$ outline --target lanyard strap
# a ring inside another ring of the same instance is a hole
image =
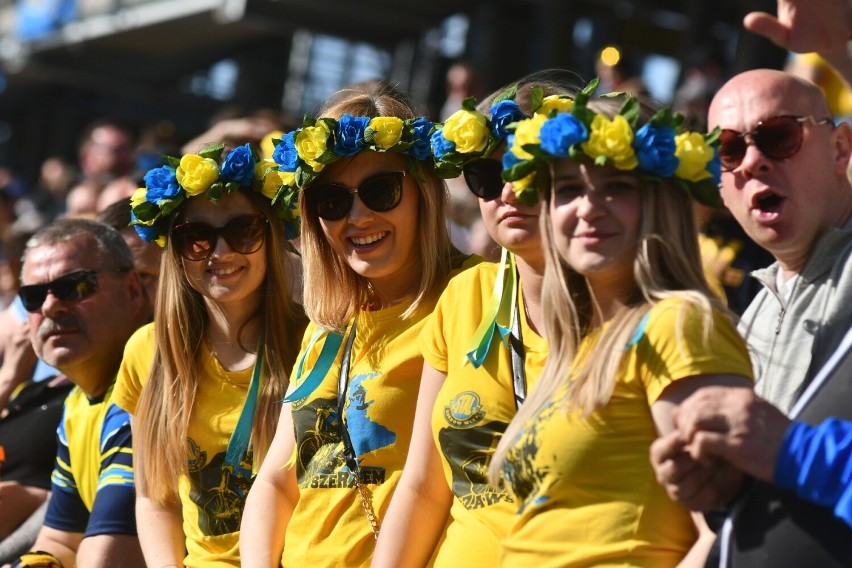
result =
[[[351,354],[356,334],[356,320],[354,320],[343,352],[338,383],[337,404],[338,417],[344,449],[344,457],[347,465],[354,478],[356,488],[359,494],[363,510],[370,525],[374,538],[378,540],[380,527],[378,518],[373,507],[371,491],[364,484],[361,476],[356,454],[344,418],[344,413],[351,361]]]
[[[511,352],[511,365],[513,380],[513,391],[516,408],[518,410],[526,398],[527,392],[527,385],[525,369],[525,356],[520,321],[520,316],[518,304],[520,299],[517,299],[513,307],[513,315],[512,332],[509,339],[509,343]]]
[[[263,364],[263,342],[261,341],[246,399],[235,429],[229,441],[225,457],[224,465],[234,471],[239,470],[241,461],[247,450],[251,436],[251,431],[258,399],[261,371]]]
[[[354,319],[352,325],[346,344],[341,361],[338,384],[337,401],[337,405],[338,417],[341,428],[341,434],[344,446],[344,455],[347,465],[354,475],[358,475],[358,465],[357,460],[348,430],[344,420],[344,409],[348,384],[349,373],[351,362],[351,353],[356,333],[356,322]]]

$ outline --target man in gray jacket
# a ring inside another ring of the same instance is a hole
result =
[[[723,169],[721,193],[727,207],[749,236],[776,258],[774,265],[753,274],[765,286],[743,315],[739,329],[749,344],[755,369],[757,393],[786,412],[836,347],[852,322],[852,267],[846,268],[852,240],[852,187],[846,174],[852,145],[852,134],[847,124],[834,125],[823,93],[811,83],[779,71],[764,69],[745,72],[731,79],[716,95],[709,110],[709,125],[722,128],[720,154]]]

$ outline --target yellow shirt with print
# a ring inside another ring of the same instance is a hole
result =
[[[732,374],[753,378],[746,346],[734,328],[719,312],[715,314],[713,331],[705,344],[700,311],[678,299],[666,299],[650,310],[642,336],[627,349],[610,403],[585,418],[566,414],[561,404],[566,388],[559,389],[548,405],[538,412],[515,441],[502,472],[520,507],[504,546],[502,567],[648,566],[657,568],[676,565],[692,545],[697,535],[687,510],[670,500],[656,479],[648,458],[649,446],[658,434],[649,408],[672,381],[702,374]],[[581,355],[594,347],[595,334],[581,343]],[[678,341],[676,330],[683,307],[683,341]]]
[[[435,557],[435,567],[491,568],[499,563],[500,543],[511,525],[516,506],[507,492],[489,486],[487,472],[495,447],[516,412],[511,357],[509,348],[496,336],[481,367],[475,368],[465,357],[489,301],[500,266],[493,263],[483,263],[462,273],[451,280],[420,336],[424,359],[434,368],[445,373],[447,377],[437,396],[432,416],[432,428],[447,483],[454,494],[445,538]],[[547,356],[547,342],[528,325],[527,318],[521,315],[521,332],[524,348],[527,391],[531,389],[540,374]],[[523,284],[519,288],[519,305],[523,306]]]
[[[198,356],[199,372],[199,386],[189,423],[187,445],[188,475],[181,476],[178,489],[181,505],[187,553],[184,565],[188,568],[239,566],[239,528],[246,497],[253,481],[251,451],[247,452],[238,471],[232,472],[223,468],[225,453],[246,399],[253,368],[235,372],[225,371],[203,343]],[[114,394],[115,403],[134,415],[141,392],[148,378],[155,347],[154,324],[149,324],[136,332],[127,343]]]

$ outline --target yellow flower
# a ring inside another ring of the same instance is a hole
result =
[[[707,169],[707,164],[714,158],[714,151],[705,141],[702,135],[696,132],[683,132],[675,137],[676,148],[675,155],[679,160],[679,164],[675,174],[679,178],[692,182],[697,182],[711,177],[711,173]]]
[[[582,144],[582,149],[589,157],[596,159],[602,156],[611,160],[616,168],[623,170],[632,170],[638,166],[638,160],[632,147],[633,137],[633,132],[627,120],[621,114],[610,120],[604,115],[598,114],[594,118],[591,125],[589,139]]]
[[[161,248],[165,248],[167,241],[167,235],[163,235],[159,236],[154,242]]]
[[[554,110],[559,113],[564,112],[570,112],[574,106],[574,101],[570,99],[562,97],[558,95],[551,95],[543,99],[540,107],[536,112],[536,114],[541,114],[545,116],[550,116],[552,110]]]
[[[195,154],[187,154],[181,158],[179,166],[176,171],[176,178],[179,184],[182,186],[189,196],[194,196],[204,192],[219,178],[219,171],[217,162],[209,158],[204,158]]]
[[[388,149],[395,145],[399,140],[402,134],[403,122],[400,118],[394,117],[376,117],[369,122],[368,127],[375,130],[374,142],[376,147],[382,149]]]
[[[325,122],[319,121],[314,126],[302,128],[297,134],[294,141],[299,157],[309,165],[315,172],[320,170],[324,167],[316,160],[326,152],[328,140],[331,133],[328,126]]]
[[[546,122],[547,116],[543,114],[537,114],[530,118],[519,122],[515,130],[511,152],[520,159],[527,160],[534,158],[529,152],[523,150],[523,146],[527,144],[540,144],[540,140],[539,136],[542,125]]]
[[[480,112],[461,109],[449,117],[444,124],[442,132],[444,137],[454,143],[456,151],[464,154],[483,151],[486,147],[489,137],[489,131],[486,125],[486,117]]]
[[[271,170],[263,178],[263,185],[261,191],[263,195],[270,199],[274,199],[277,194],[280,187],[285,185],[289,186],[293,186],[296,184],[295,179],[295,172],[287,172],[276,170]]]
[[[137,189],[136,189],[131,198],[131,208],[135,208],[146,201],[147,191],[148,191],[146,187],[142,187]]]
[[[512,182],[512,186],[514,193],[518,196],[527,190],[531,186],[534,181],[536,176],[536,172],[533,172],[518,180]]]
[[[279,139],[283,136],[284,132],[280,130],[276,130],[271,132],[262,138],[259,144],[261,155],[264,159],[271,159],[275,148],[273,141],[273,139]]]

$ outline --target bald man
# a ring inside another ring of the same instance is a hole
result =
[[[722,532],[722,561],[724,566],[849,566],[852,553],[852,373],[836,373],[802,397],[809,384],[837,348],[852,324],[852,188],[846,174],[852,150],[852,132],[846,124],[834,125],[822,93],[815,85],[780,71],[760,69],[736,75],[715,95],[709,110],[708,125],[723,130],[719,153],[723,168],[721,192],[725,204],[752,239],[772,253],[776,263],[752,274],[765,286],[742,316],[739,328],[749,344],[756,377],[755,389],[716,388],[699,391],[684,403],[674,417],[676,432],[653,443],[651,457],[658,479],[673,497],[695,510],[708,510],[730,501],[738,491],[744,491]],[[743,473],[755,479],[745,482]]]

